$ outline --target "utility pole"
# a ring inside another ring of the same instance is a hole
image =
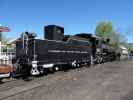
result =
[[[1,53],[2,43],[2,32],[0,30],[0,55],[1,57]]]

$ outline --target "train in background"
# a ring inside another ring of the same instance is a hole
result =
[[[25,75],[38,75],[43,74],[48,70],[57,71],[65,67],[68,68],[68,67],[72,67],[76,68],[81,66],[82,65],[86,65],[90,66],[92,64],[102,63],[104,62],[116,60],[116,50],[108,45],[109,40],[105,41],[98,37],[92,34],[85,33],[73,35],[74,36],[68,35],[64,35],[64,28],[59,26],[53,25],[49,25],[45,27],[45,39],[36,39],[36,35],[34,33],[26,32],[22,34],[21,38],[17,41],[16,42],[16,55],[13,61],[14,66],[16,66],[16,74]]]

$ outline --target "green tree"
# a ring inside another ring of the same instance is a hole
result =
[[[7,38],[1,31],[0,34],[0,41],[3,43],[1,44],[6,46],[2,47],[2,51],[6,51],[6,49],[11,47],[10,43],[9,45],[10,41],[10,38]]]
[[[98,36],[105,40],[108,39],[110,39],[110,43],[109,44],[114,47],[117,48],[118,48],[120,44],[124,45],[125,47],[127,44],[127,38],[126,40],[125,36],[122,35],[122,33],[115,31],[115,30],[112,23],[109,21],[102,21],[104,22],[100,22],[97,26],[95,31],[97,36]]]
[[[11,38],[7,38],[1,31],[0,33],[0,42],[1,40],[3,45],[4,45],[9,43],[10,39]]]
[[[0,42],[2,37],[2,32],[0,32]]]
[[[104,22],[100,22],[97,26],[95,31],[96,35],[104,39],[105,40],[110,37],[110,36],[113,31],[113,26],[111,22],[109,21],[102,21]]]
[[[110,33],[110,38],[109,36],[110,40],[110,45],[112,45],[112,46],[117,48],[118,46],[119,48],[120,42],[119,33],[115,32],[111,32],[113,33]]]

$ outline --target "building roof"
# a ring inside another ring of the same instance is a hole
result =
[[[20,37],[15,39],[11,41],[10,40],[10,44],[16,44],[17,41],[20,41],[21,38]]]

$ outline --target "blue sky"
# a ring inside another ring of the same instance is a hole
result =
[[[116,30],[123,32],[127,37],[129,42],[133,42],[133,0],[0,0],[1,5],[0,8],[0,24],[7,25],[11,28],[11,32],[5,33],[8,37],[15,38],[19,36],[21,32],[27,31],[36,32],[39,38],[42,38],[43,36],[44,25],[53,24],[55,24],[60,25],[65,27],[65,34],[74,34],[84,32],[94,33],[95,31],[96,25],[100,22],[106,20],[112,21]]]

